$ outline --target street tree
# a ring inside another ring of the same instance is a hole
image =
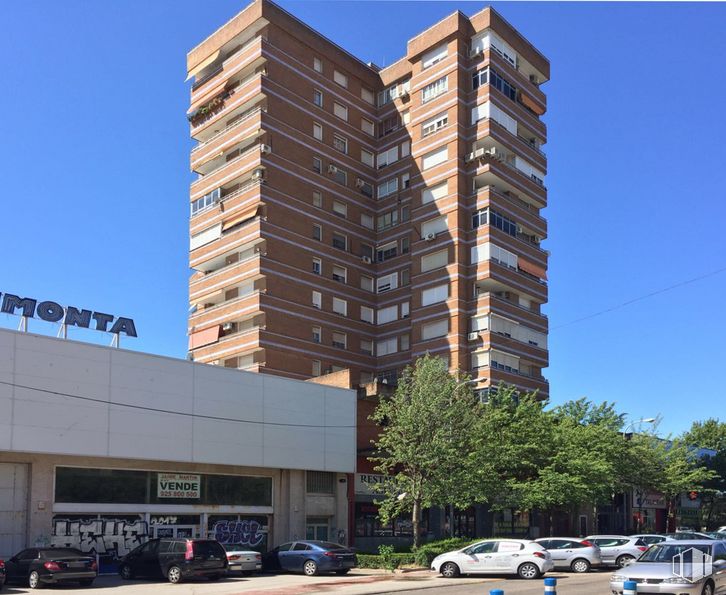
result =
[[[726,423],[714,418],[710,418],[706,420],[694,422],[691,427],[683,436],[683,441],[695,448],[705,448],[715,451],[715,455],[705,457],[704,462],[706,466],[717,474],[717,476],[705,482],[700,493],[701,499],[701,521],[704,526],[709,527],[726,524]]]

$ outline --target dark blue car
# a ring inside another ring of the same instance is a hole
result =
[[[308,576],[313,576],[323,572],[334,572],[338,574],[347,574],[350,569],[355,567],[357,562],[355,553],[344,546],[330,542],[310,540],[285,543],[275,548],[266,554],[263,559],[264,568],[268,570],[279,570],[293,572],[301,572]]]

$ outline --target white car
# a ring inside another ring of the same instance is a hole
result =
[[[599,547],[601,551],[602,561],[604,565],[614,565],[622,568],[632,562],[650,547],[643,541],[636,536],[610,535],[592,535],[584,539],[593,543]]]
[[[535,579],[554,568],[550,553],[545,550],[541,545],[529,540],[505,539],[488,539],[476,543],[459,550],[450,552],[438,556],[431,562],[431,570],[441,574],[446,578],[453,578],[463,574],[508,574],[517,575],[524,579]]]
[[[229,571],[240,571],[244,574],[248,574],[257,571],[261,571],[262,567],[262,557],[260,552],[237,549],[232,545],[225,547],[227,556]]]

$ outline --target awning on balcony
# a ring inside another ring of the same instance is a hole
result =
[[[219,290],[215,290],[205,294],[191,300],[193,304],[200,304],[209,303],[211,300],[221,296],[224,290],[220,289]]]
[[[223,222],[222,232],[224,232],[231,228],[255,217],[256,217],[259,209],[259,204],[253,208],[246,211],[228,220]]]
[[[545,109],[543,108],[530,97],[526,94],[520,92],[520,102],[526,107],[532,111],[539,116],[543,115],[545,113]]]
[[[210,100],[224,91],[228,81],[223,81],[216,85],[212,86],[209,90],[205,92],[195,99],[187,113],[195,111]]]
[[[547,279],[546,270],[538,265],[531,263],[520,257],[518,260],[518,266],[521,270],[534,276],[540,279]]]
[[[189,69],[187,77],[184,82],[186,82],[202,70],[214,62],[219,56],[221,50],[217,50],[212,54],[194,67],[190,71]]]
[[[216,325],[210,328],[192,333],[189,338],[189,350],[194,349],[217,342],[220,334],[220,325]]]

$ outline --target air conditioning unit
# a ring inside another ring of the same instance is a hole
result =
[[[330,164],[327,170],[329,174],[335,174],[338,172],[338,168],[334,165]]]
[[[476,57],[482,54],[483,54],[484,48],[482,47],[476,47],[471,49],[470,53],[470,57]]]
[[[260,152],[263,154],[267,154],[271,153],[271,148],[269,145],[265,144],[261,144],[260,147]]]
[[[233,323],[227,322],[229,323],[224,323],[222,326],[222,330],[224,331],[228,331],[232,330],[233,326]]]
[[[362,261],[366,264],[372,264],[372,261],[370,257],[368,256],[362,256]]]
[[[251,180],[255,181],[260,181],[264,179],[264,169],[260,168],[256,169],[252,172]]]
[[[360,178],[357,178],[356,181],[356,188],[363,188],[365,185],[365,181]]]
[[[479,332],[471,332],[467,334],[468,341],[474,341],[478,340],[479,336]]]
[[[484,156],[485,154],[485,149],[483,148],[479,148],[473,152],[468,154],[466,158],[466,162],[471,162]]]
[[[436,239],[436,233],[429,233],[424,237],[425,241],[430,242]]]
[[[505,154],[502,150],[495,147],[491,147],[491,148],[485,151],[484,154],[485,155],[495,159],[501,161],[505,158]]]
[[[400,91],[398,97],[404,99],[408,98],[410,95],[409,90],[403,89],[405,90]]]
[[[537,76],[533,74],[531,74],[530,76],[529,74],[529,79],[533,84],[537,85],[539,84],[539,80]]]

